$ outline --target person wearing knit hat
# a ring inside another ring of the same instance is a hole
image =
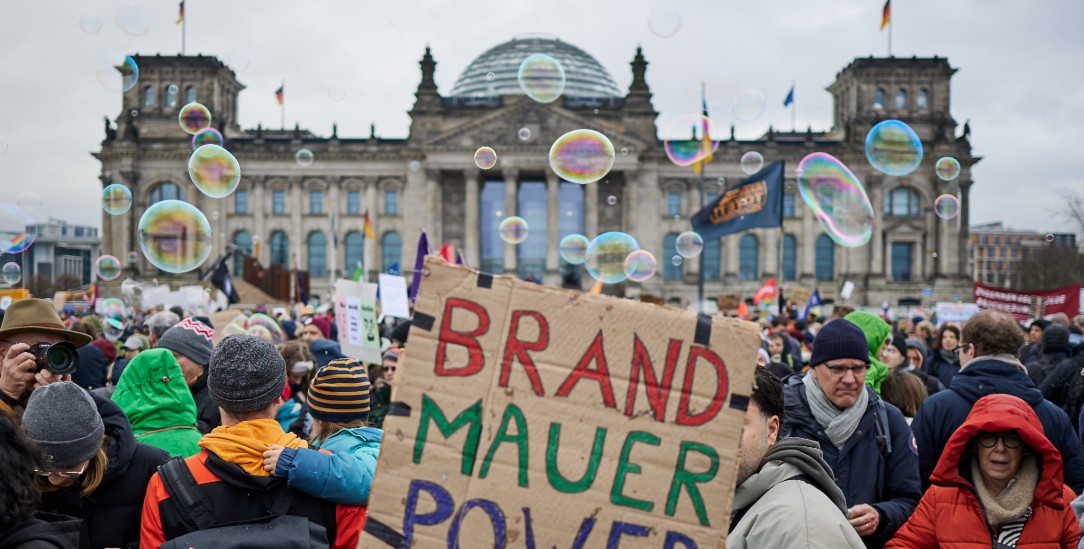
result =
[[[208,371],[208,387],[212,400],[225,412],[238,416],[267,409],[280,396],[287,381],[285,362],[272,344],[260,338],[238,334],[225,337],[213,351]]]
[[[1037,386],[1041,386],[1046,377],[1062,362],[1070,359],[1069,337],[1070,333],[1068,328],[1059,324],[1050,324],[1043,332],[1041,338],[1041,354],[1032,353],[1032,359],[1022,363],[1026,366],[1028,375]]]
[[[190,389],[197,406],[197,427],[201,433],[206,434],[221,424],[221,417],[217,405],[212,399],[208,390],[207,369],[214,346],[214,330],[194,319],[188,318],[180,321],[165,331],[158,340],[157,347],[170,350],[180,366],[184,378]]]
[[[367,504],[382,438],[382,430],[367,425],[370,408],[370,385],[365,366],[355,359],[341,358],[331,362],[317,373],[308,389],[309,410],[314,420],[314,432],[312,446],[330,453],[306,449],[292,449],[273,446],[264,454],[264,469],[278,477],[287,478],[289,486],[318,497],[345,504],[362,505]]]
[[[888,367],[890,371],[895,370],[907,364],[907,350],[906,339],[902,332],[893,332],[881,350],[878,358]]]
[[[905,341],[907,362],[899,368],[900,370],[914,375],[920,379],[926,387],[927,395],[932,395],[946,388],[937,377],[930,376],[923,368],[927,351],[925,344],[921,339],[915,338],[906,338]]]
[[[921,495],[917,455],[910,429],[903,415],[898,408],[882,400],[872,386],[866,386],[873,362],[871,341],[878,338],[877,349],[888,339],[889,325],[871,314],[854,312],[843,319],[832,320],[823,326],[814,339],[809,372],[790,375],[784,382],[785,413],[781,436],[800,437],[818,442],[846,498],[849,521],[868,546],[882,546],[912,514]],[[872,336],[849,319],[853,314],[860,323],[868,321],[867,315],[883,325],[883,330]]]
[[[62,382],[45,386],[32,393],[23,417],[23,430],[42,452],[44,468],[48,470],[69,470],[78,468],[97,454],[102,447],[104,434],[104,424],[90,395],[73,383]]]

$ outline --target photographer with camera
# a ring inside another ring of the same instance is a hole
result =
[[[91,337],[85,334],[68,330],[49,301],[41,299],[28,299],[14,302],[7,310],[0,328],[0,407],[20,417],[31,392],[36,388],[61,381],[69,381],[78,364],[78,355],[76,349],[90,343]]]

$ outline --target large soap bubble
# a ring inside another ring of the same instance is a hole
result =
[[[563,93],[566,83],[565,70],[559,61],[548,55],[539,53],[530,55],[521,62],[517,75],[518,83],[526,95],[535,101],[542,103],[549,103],[554,101]]]
[[[798,177],[799,189],[803,199],[821,224],[830,238],[840,245],[847,247],[863,246],[871,239],[874,223],[874,212],[862,185],[854,175],[841,161],[825,153],[814,153],[803,158],[798,167]]]
[[[866,156],[871,165],[878,170],[888,175],[901,176],[911,173],[920,165],[923,155],[923,147],[921,141],[913,129],[903,122],[898,120],[885,120],[872,127],[866,136],[865,145]]]
[[[241,175],[239,163],[233,155],[224,148],[218,145],[209,144],[201,146],[192,153],[188,165],[188,170],[190,178],[198,189],[206,195],[215,198],[223,198],[231,194],[238,186]]]
[[[680,116],[669,125],[664,139],[664,149],[669,159],[678,166],[690,166],[701,161],[716,151],[719,145],[718,139],[720,132],[711,119],[700,114],[689,114]],[[705,131],[708,136],[705,140]]]
[[[212,251],[212,233],[210,225],[203,213],[190,204],[177,200],[165,200],[154,204],[145,211],[138,224],[138,234],[140,246],[144,256],[158,268],[171,273],[181,273],[193,270],[204,262]]]
[[[561,257],[567,262],[574,265],[579,265],[584,263],[586,259],[586,252],[590,242],[588,238],[581,234],[569,234],[562,238],[559,243],[559,252]]]
[[[630,254],[640,249],[637,240],[630,235],[620,232],[607,232],[593,239],[587,248],[585,265],[588,272],[595,279],[607,284],[619,283],[625,280],[628,276],[625,271],[625,261]]]
[[[600,180],[608,174],[612,168],[615,160],[615,150],[611,141],[604,135],[596,131],[587,129],[580,129],[566,133],[557,139],[551,147],[549,154],[550,165],[556,174],[567,181],[582,184],[592,183]]]

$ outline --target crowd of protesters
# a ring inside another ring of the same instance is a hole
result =
[[[49,300],[27,299],[9,305],[0,324],[0,468],[0,547],[227,547],[244,545],[355,547],[364,526],[388,409],[409,334],[409,321],[385,327],[379,365],[343,356],[333,314],[308,307],[277,316],[282,342],[245,334],[217,337],[210,318],[167,310],[128,320],[122,333],[105,334],[99,317],[55,310]],[[1080,547],[1084,496],[1084,431],[1080,417],[1084,400],[1084,319],[1057,315],[1022,326],[1006,314],[984,310],[960,325],[919,316],[894,320],[868,312],[839,310],[829,318],[776,316],[762,323],[763,341],[742,437],[727,547]]]

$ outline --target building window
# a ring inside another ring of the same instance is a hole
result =
[[[184,191],[176,184],[169,182],[164,182],[155,187],[150,194],[150,203],[153,204],[165,200],[184,200],[185,196]]]
[[[197,97],[196,88],[190,85],[185,88],[185,99],[186,103],[192,103],[197,101]]]
[[[917,109],[925,111],[928,110],[928,91],[925,89],[920,89],[917,95],[916,100],[916,105]]]
[[[143,107],[146,108],[150,107],[154,107],[156,103],[156,95],[155,90],[153,86],[145,86],[143,90]]]
[[[817,239],[815,245],[815,259],[816,279],[820,281],[828,281],[835,279],[834,270],[834,261],[835,245],[832,239],[826,234],[822,234]]]
[[[719,280],[721,277],[721,268],[720,264],[721,250],[721,242],[717,241],[706,242],[703,252],[704,258],[703,262],[704,276],[704,280]]]
[[[745,234],[741,239],[739,245],[739,278],[742,280],[759,280],[759,243],[757,237],[750,234]]]
[[[394,190],[385,191],[385,202],[384,213],[387,215],[398,215],[398,191]]]
[[[900,281],[909,281],[912,277],[912,259],[913,243],[891,243],[891,272],[893,280]]]
[[[680,281],[682,277],[682,264],[674,265],[670,259],[676,252],[676,242],[678,235],[677,233],[669,233],[664,237],[663,246],[664,248],[662,257],[666,259],[662,262],[664,266],[663,277],[665,281]]]
[[[279,265],[285,267],[289,267],[289,239],[285,232],[279,230],[272,233],[270,241],[271,247],[271,252],[270,263],[273,265]]]
[[[248,202],[248,191],[244,190],[238,190],[234,192],[235,213],[240,214],[245,214],[249,213]]]
[[[895,98],[895,108],[898,110],[905,110],[907,107],[907,91],[901,88],[896,91]]]
[[[877,88],[874,94],[873,109],[878,110],[883,110],[885,107],[885,92],[883,88]]]
[[[245,256],[250,256],[253,252],[253,240],[251,234],[244,230],[240,230],[235,233],[232,240],[233,245],[237,247],[239,251],[232,255],[233,263],[232,273],[235,277],[239,277],[243,276],[243,268]]]
[[[504,243],[500,237],[499,224],[506,215],[504,211],[505,185],[503,181],[490,180],[484,182],[480,196],[480,233],[481,271],[489,273],[503,273]]]
[[[783,213],[784,217],[792,218],[796,216],[795,207],[795,195],[792,193],[785,193],[783,197]]]
[[[310,190],[309,205],[309,214],[323,214],[323,194],[321,190]]]
[[[356,231],[352,231],[345,234],[344,245],[344,267],[343,272],[350,276],[358,266],[363,266],[365,240],[362,234]]]
[[[793,235],[785,234],[782,238],[782,263],[783,279],[787,281],[792,281],[797,279],[796,274],[796,239]]]
[[[887,216],[904,217],[919,217],[921,209],[920,199],[917,192],[907,187],[898,187],[885,196],[884,201],[884,213]]]
[[[681,194],[677,192],[667,192],[667,216],[681,216]]]
[[[562,181],[559,186],[558,199],[558,233],[562,238],[570,234],[584,234],[584,186],[578,184]],[[570,264],[562,259],[560,263],[559,271],[561,278],[562,287],[580,289],[583,266]]]
[[[165,106],[170,107],[176,107],[178,100],[178,88],[173,84],[169,84],[165,86]]]
[[[285,190],[272,190],[272,214],[285,214],[286,194]]]
[[[382,240],[382,272],[388,272],[393,265],[397,265],[400,260],[402,244],[400,236],[397,232],[391,231],[383,235]]]
[[[361,213],[360,208],[360,191],[348,191],[347,196],[347,213],[351,215],[357,215]]]
[[[327,238],[319,231],[314,231],[308,236],[307,245],[308,269],[310,277],[321,277],[327,275]]]
[[[545,265],[547,246],[547,184],[543,181],[525,181],[520,183],[517,195],[517,214],[525,220],[530,230],[526,239],[517,246],[517,274],[521,279],[530,280],[541,283],[545,270]]]

